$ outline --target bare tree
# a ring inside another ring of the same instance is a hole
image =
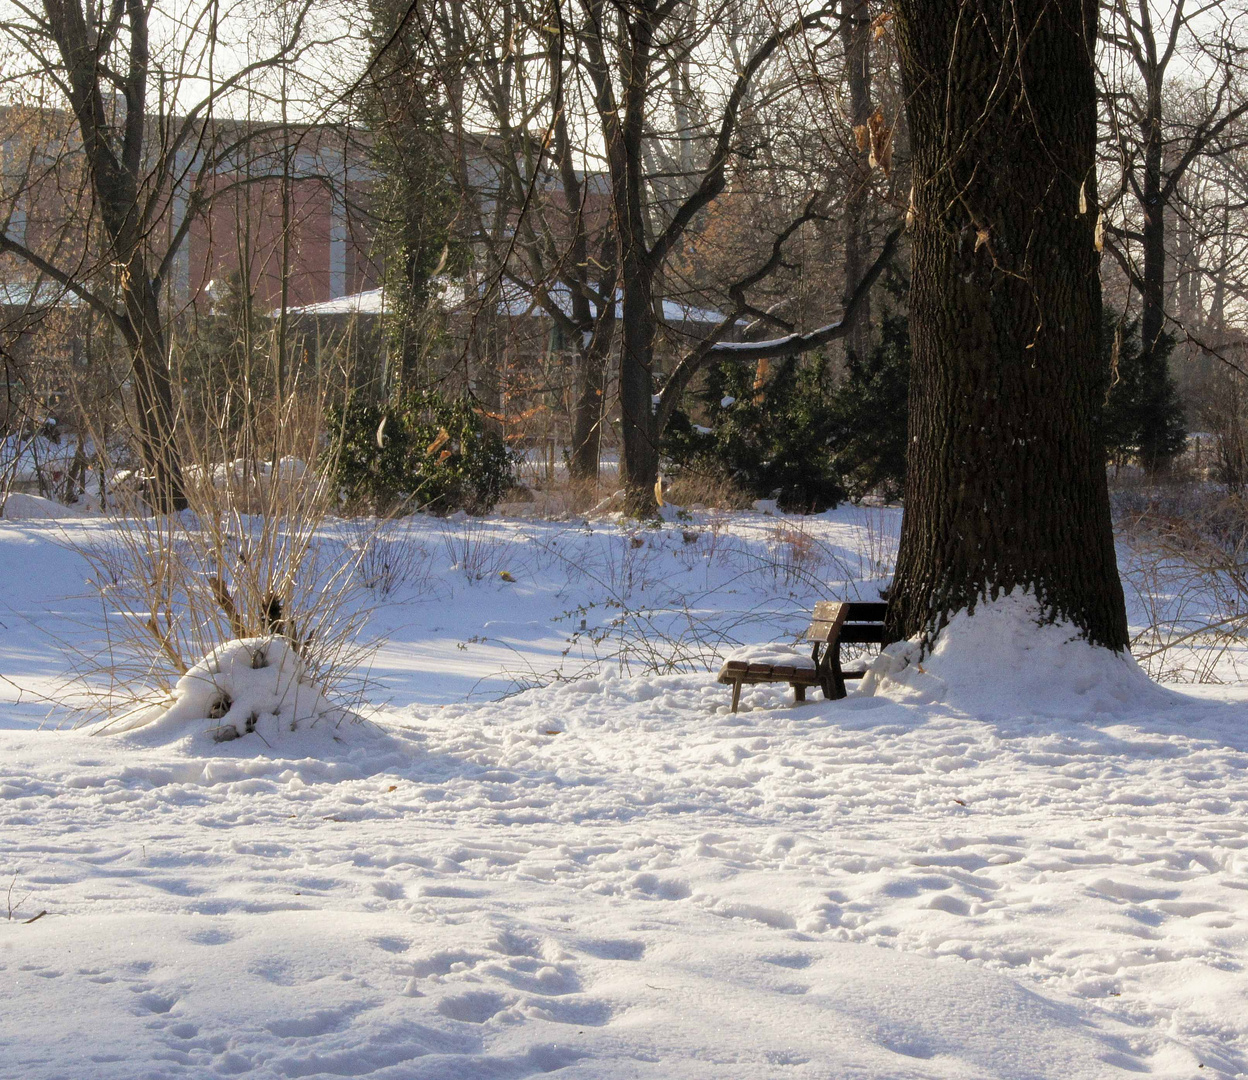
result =
[[[317,43],[309,31],[310,0],[283,9],[279,33],[257,50],[261,35],[251,32],[252,50],[218,48],[226,26],[246,17],[253,31],[257,13],[224,8],[215,0],[191,9],[127,0],[97,6],[84,0],[42,0],[41,6],[13,5],[13,15],[0,23],[8,59],[3,86],[11,95],[39,86],[35,110],[42,119],[39,141],[26,154],[27,166],[2,193],[9,212],[0,217],[0,253],[21,260],[38,279],[51,282],[111,322],[129,349],[139,451],[150,479],[152,504],[163,510],[180,510],[185,502],[175,434],[177,407],[170,379],[171,280],[195,218],[233,186],[220,180],[222,170],[236,175],[252,143],[271,141],[277,125],[222,123],[243,93],[257,93],[257,80],[306,58]],[[58,204],[41,231],[32,219],[39,204],[47,202],[51,176]],[[12,209],[26,200],[31,211],[18,229]]]
[[[1237,4],[1188,4],[1186,0],[1170,0],[1160,6],[1151,0],[1118,0],[1107,8],[1100,76],[1110,185],[1104,200],[1106,244],[1142,301],[1141,334],[1146,356],[1154,350],[1167,324],[1167,262],[1174,237],[1167,234],[1167,218],[1174,219],[1187,175],[1203,160],[1227,155],[1243,145],[1244,134],[1238,121],[1248,115],[1247,50],[1243,44],[1245,11]]]

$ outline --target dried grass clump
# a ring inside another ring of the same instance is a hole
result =
[[[684,470],[671,481],[663,498],[669,503],[690,509],[741,510],[751,509],[755,498],[727,475],[719,473],[702,473]]]

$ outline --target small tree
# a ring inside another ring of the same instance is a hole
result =
[[[791,357],[778,366],[771,379],[759,385],[754,367],[726,361],[709,371],[704,397],[709,427],[695,427],[685,413],[675,413],[668,424],[664,448],[674,471],[724,474],[756,498],[774,498],[785,512],[820,512],[836,505],[846,494],[834,464],[832,448],[836,420],[827,386],[827,361],[821,354],[811,363]]]
[[[1169,371],[1168,360],[1174,346],[1174,339],[1164,333],[1151,351],[1142,349],[1138,323],[1125,325],[1106,311],[1102,335],[1103,363],[1109,377],[1103,420],[1105,444],[1111,463],[1121,464],[1131,460],[1138,461],[1150,474],[1164,470],[1185,447],[1187,431],[1176,385]]]
[[[835,422],[834,465],[850,495],[857,500],[874,491],[892,500],[900,496],[906,476],[907,418],[910,363],[910,340],[907,319],[900,315],[886,315],[882,321],[881,340],[865,359],[850,353],[845,377],[836,390],[832,401]]]

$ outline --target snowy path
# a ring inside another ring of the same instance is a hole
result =
[[[1143,716],[1092,721],[973,720],[949,708],[862,699],[792,708],[778,687],[751,690],[739,717],[726,714],[726,690],[699,676],[597,680],[529,693],[494,705],[410,708],[385,735],[349,727],[341,745],[318,739],[314,759],[249,744],[14,730],[0,733],[0,865],[11,872],[22,917],[49,910],[37,923],[0,922],[0,1077],[254,1076],[515,1077],[550,1071],[577,1077],[984,1077],[1233,1076],[1248,1068],[1248,776],[1248,730],[1243,702],[1177,697]]]

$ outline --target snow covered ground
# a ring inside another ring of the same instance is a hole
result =
[[[83,563],[64,542],[108,539],[97,519],[0,521],[0,668],[8,703],[0,714],[0,1078],[385,1077],[925,1078],[1230,1077],[1248,1072],[1248,689],[1236,685],[1154,688],[1126,664],[1070,645],[1058,630],[1030,634],[1018,597],[954,629],[956,645],[915,667],[899,649],[866,696],[794,706],[787,687],[746,687],[736,716],[698,646],[791,639],[816,598],[873,593],[889,571],[896,512],[848,508],[806,522],[758,515],[699,515],[650,531],[605,523],[416,520],[371,567],[374,629],[385,638],[374,667],[373,720],[214,743],[203,727],[163,724],[103,737],[43,724],[46,694],[66,670],[56,642],[90,643],[99,607],[82,589]],[[346,526],[323,541],[351,545]]]

